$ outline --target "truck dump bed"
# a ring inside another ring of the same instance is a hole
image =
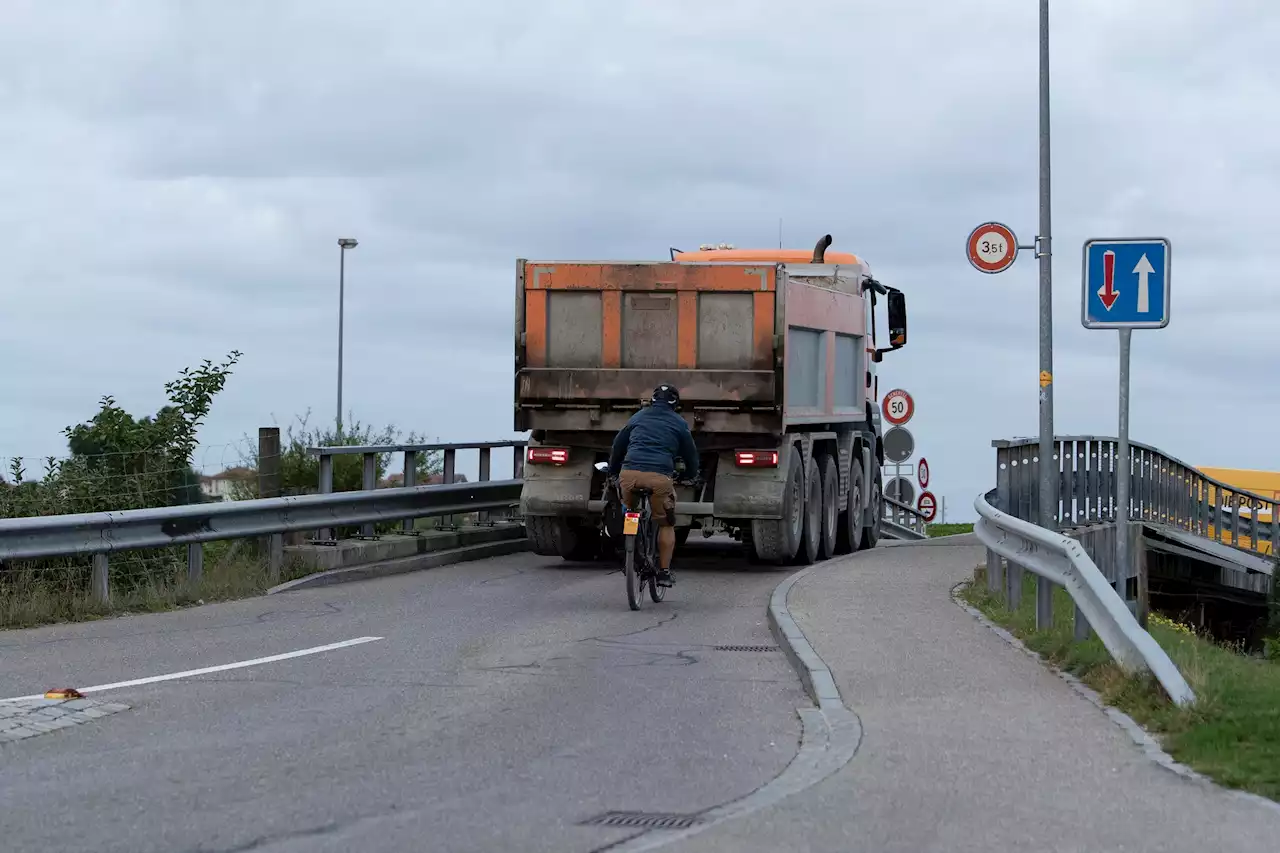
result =
[[[680,389],[686,414],[706,428],[747,432],[778,432],[791,423],[865,419],[867,307],[860,286],[867,268],[855,259],[853,264],[789,264],[743,261],[645,263],[519,262],[516,313],[516,430],[616,430],[659,383],[671,383]]]

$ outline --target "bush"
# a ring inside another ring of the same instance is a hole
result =
[[[121,408],[111,396],[102,397],[98,412],[88,421],[64,429],[70,455],[64,459],[46,458],[42,478],[30,480],[23,458],[13,459],[8,470],[13,481],[0,485],[0,518],[100,512],[194,503],[204,501],[191,460],[199,429],[241,354],[235,350],[219,365],[206,360],[198,367],[183,369],[178,378],[164,385],[169,402],[154,415],[136,418]],[[84,598],[91,565],[90,558],[70,557],[16,562],[0,567],[0,610],[7,624],[28,622],[37,601],[66,603],[70,610],[57,612],[66,619],[79,612],[71,603]],[[125,599],[138,590],[159,588],[185,577],[185,549],[163,548],[113,556],[110,565],[112,596]]]
[[[351,424],[340,432],[335,428],[314,428],[308,426],[310,410],[296,419],[297,424],[288,426],[281,438],[281,490],[284,495],[312,494],[318,491],[319,477],[319,457],[307,453],[307,448],[340,446],[347,447],[426,443],[426,438],[413,432],[402,437],[401,431],[391,425],[379,430],[350,418]],[[361,454],[336,455],[333,460],[333,488],[335,492],[360,490],[363,486],[363,459]],[[443,471],[443,460],[441,452],[419,453],[416,459],[416,473],[420,483]],[[232,486],[232,499],[252,499],[258,497],[258,482],[256,476]],[[398,460],[393,460],[390,452],[376,454],[376,478],[381,483],[389,470],[398,470]],[[257,441],[246,436],[244,445],[252,449],[241,459],[241,464],[256,474],[260,464]]]

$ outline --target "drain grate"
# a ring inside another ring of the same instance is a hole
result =
[[[698,815],[662,813],[612,811],[581,821],[579,825],[589,825],[653,829],[682,829],[691,827],[699,823],[701,819]]]
[[[770,645],[718,645],[713,648],[720,651],[760,652],[771,652],[778,651],[778,647]]]

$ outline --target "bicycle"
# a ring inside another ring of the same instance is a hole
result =
[[[640,611],[643,600],[644,585],[648,586],[649,596],[655,604],[664,601],[667,586],[658,582],[657,540],[658,525],[653,520],[651,499],[653,490],[646,488],[636,488],[631,492],[639,501],[639,508],[634,511],[622,505],[623,513],[624,573],[626,578],[629,609]],[[697,488],[701,481],[699,477],[691,480],[681,479],[676,481],[676,486],[689,486]],[[620,501],[621,493],[620,484],[615,480],[611,484]]]

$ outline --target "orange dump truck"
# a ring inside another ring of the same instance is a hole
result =
[[[519,261],[517,267],[515,429],[529,432],[521,507],[534,551],[580,561],[608,554],[619,538],[621,520],[604,499],[605,467],[614,435],[662,382],[677,386],[699,452],[704,483],[697,489],[682,487],[677,491],[677,540],[683,543],[692,528],[725,532],[743,542],[756,560],[779,563],[811,561],[876,545],[881,533],[881,435],[876,368],[884,354],[906,344],[906,305],[902,292],[875,281],[866,262],[851,253],[829,252],[830,234],[809,251],[713,249],[672,253],[670,262]],[[887,346],[877,347],[875,314],[882,303],[887,324]]]

